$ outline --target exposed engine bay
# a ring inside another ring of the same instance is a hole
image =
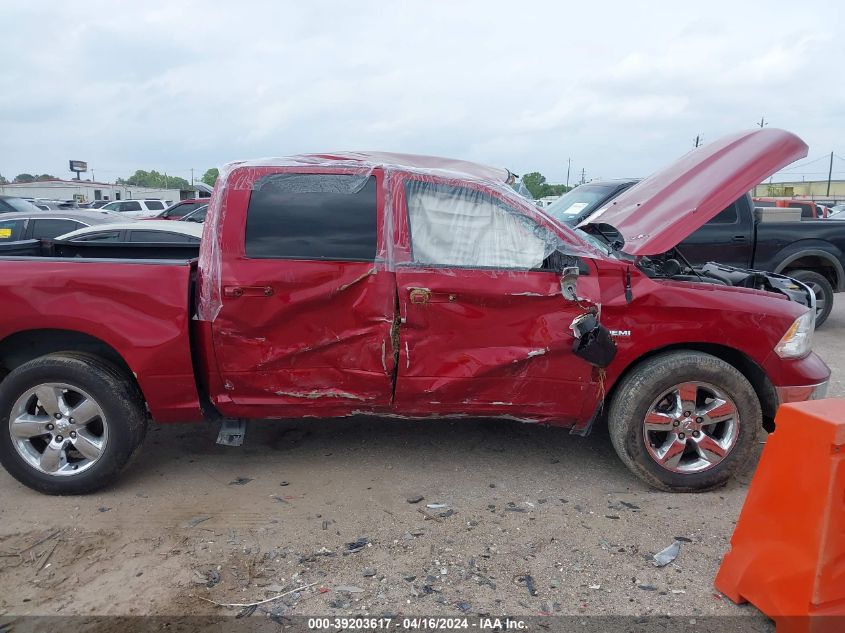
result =
[[[779,274],[755,270],[743,269],[710,262],[701,266],[691,266],[675,248],[674,250],[659,256],[641,257],[638,261],[638,267],[649,277],[655,279],[667,279],[755,289],[781,294],[793,301],[815,309],[815,296],[807,286],[789,277]]]

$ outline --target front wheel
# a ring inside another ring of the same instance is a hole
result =
[[[93,356],[69,352],[41,357],[17,367],[0,384],[0,462],[14,478],[33,489],[49,494],[82,494],[101,488],[115,479],[140,445],[145,434],[147,420],[140,395],[134,383],[113,366]]]
[[[725,484],[750,457],[762,420],[759,399],[747,379],[731,365],[712,355],[691,351],[677,351],[661,354],[645,361],[631,371],[619,384],[609,410],[608,425],[613,446],[625,465],[641,479],[653,487],[668,491],[687,492],[708,490]]]

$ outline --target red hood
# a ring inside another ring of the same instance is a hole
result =
[[[657,255],[671,249],[756,185],[785,166],[807,155],[808,147],[798,136],[780,129],[766,128],[726,136],[690,152],[672,164],[648,177],[624,192],[579,224],[606,224],[616,229],[624,239],[623,252],[632,255]]]

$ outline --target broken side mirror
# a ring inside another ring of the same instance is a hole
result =
[[[568,300],[574,301],[578,301],[577,290],[577,281],[579,274],[579,270],[577,266],[566,266],[562,268],[560,280],[561,290],[563,297]]]

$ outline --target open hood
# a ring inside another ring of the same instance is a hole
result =
[[[632,255],[657,255],[671,249],[756,185],[787,165],[807,155],[808,147],[797,135],[779,129],[766,128],[726,136],[690,152],[672,164],[641,181],[612,200],[578,225],[599,224],[610,225],[619,232],[624,240],[623,252]]]

